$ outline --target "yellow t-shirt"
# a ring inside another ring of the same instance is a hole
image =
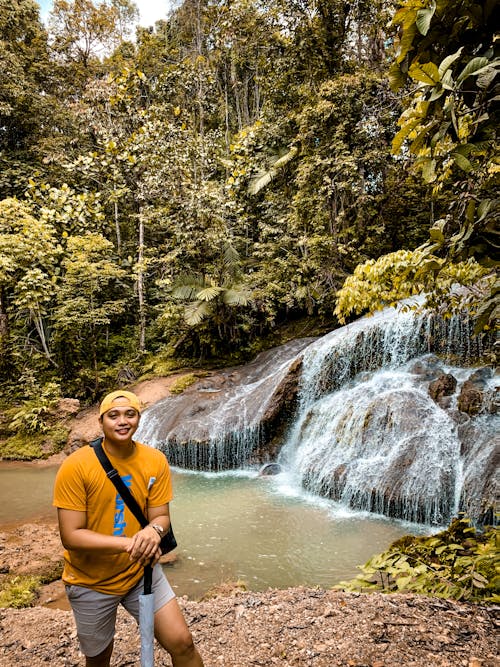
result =
[[[131,537],[142,527],[123,502],[112,482],[107,477],[92,447],[84,446],[70,455],[62,464],[57,474],[54,487],[53,505],[59,508],[87,512],[87,529],[103,534]],[[139,563],[130,561],[128,553],[110,554],[69,550],[64,551],[65,564],[62,578],[65,583],[87,587],[103,593],[120,595],[129,591],[142,576],[143,568]],[[172,493],[170,470],[166,457],[158,450],[136,442],[134,455],[124,460],[109,456],[111,462],[129,488],[145,515],[148,508],[158,507],[171,501]]]

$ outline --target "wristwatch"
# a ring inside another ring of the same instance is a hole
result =
[[[161,538],[164,536],[165,530],[161,525],[157,524],[149,524],[149,526],[153,528],[158,533]]]

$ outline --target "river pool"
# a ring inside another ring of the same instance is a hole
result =
[[[392,541],[409,532],[424,532],[425,528],[406,525],[389,519],[347,511],[331,501],[316,498],[298,491],[284,473],[273,477],[259,477],[253,470],[222,474],[192,473],[173,470],[173,480],[175,497],[170,506],[173,525],[179,546],[177,562],[165,569],[176,594],[198,597],[214,586],[229,581],[243,580],[249,590],[263,590],[269,587],[284,588],[299,585],[329,587],[342,580],[350,579],[360,572],[355,566],[364,563],[370,556],[387,548]],[[56,468],[3,463],[0,468],[0,524],[55,518],[55,512],[51,507],[51,492]]]

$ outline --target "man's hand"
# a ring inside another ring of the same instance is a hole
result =
[[[161,539],[157,531],[151,526],[146,526],[132,537],[130,545],[126,549],[130,556],[130,560],[134,561],[138,561],[143,565],[149,564],[153,565],[158,561],[161,556],[160,543]]]

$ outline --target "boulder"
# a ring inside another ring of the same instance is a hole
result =
[[[441,374],[438,378],[430,383],[428,390],[429,395],[436,403],[442,407],[448,407],[447,401],[444,400],[445,397],[449,397],[455,392],[457,385],[457,379],[451,374]]]
[[[482,410],[483,406],[483,390],[482,392],[472,380],[466,380],[462,386],[457,404],[459,410],[471,416],[476,415]]]
[[[282,470],[282,468],[280,464],[274,462],[272,463],[268,463],[262,466],[259,472],[259,476],[272,476],[280,474]]]

